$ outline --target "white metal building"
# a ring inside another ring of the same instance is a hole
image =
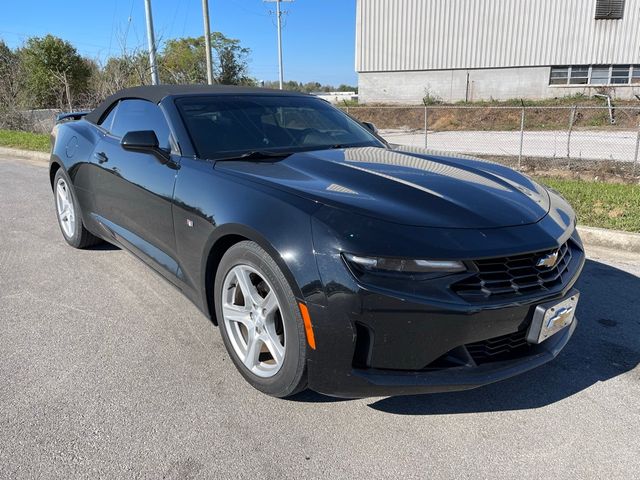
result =
[[[640,0],[357,0],[356,53],[356,69],[359,74],[359,98],[361,102],[418,103],[427,95],[447,101],[525,98],[532,99],[564,96],[579,93],[591,94],[604,90],[617,97],[630,98],[640,94]]]

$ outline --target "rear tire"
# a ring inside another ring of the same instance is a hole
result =
[[[60,167],[55,174],[53,185],[54,201],[59,226],[62,234],[66,242],[74,248],[83,249],[101,243],[103,240],[93,235],[84,227],[82,219],[82,213],[70,180],[68,176],[64,170]]]
[[[237,369],[252,386],[262,392],[275,397],[285,397],[293,395],[305,389],[307,384],[306,371],[307,346],[302,317],[293,292],[283,273],[269,254],[254,242],[244,241],[231,247],[224,255],[217,270],[214,286],[214,295],[216,314],[224,344]]]

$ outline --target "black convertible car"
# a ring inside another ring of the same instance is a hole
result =
[[[224,86],[158,86],[127,89],[109,98],[92,112],[61,115],[53,133],[50,175],[61,232],[69,245],[81,249],[105,240],[130,251],[175,285],[218,325],[230,357],[248,382],[269,395],[284,397],[306,388],[342,397],[405,394],[468,389],[516,375],[553,359],[565,345],[576,327],[574,314],[579,294],[573,287],[584,264],[583,246],[575,229],[576,215],[561,196],[521,174],[491,162],[387,144],[371,124],[361,123],[316,97],[287,92]]]

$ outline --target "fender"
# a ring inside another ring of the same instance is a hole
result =
[[[53,183],[55,175],[58,169],[61,168],[66,172],[66,168],[63,165],[63,163],[59,156],[52,152],[49,162],[49,178],[52,191],[54,187]]]
[[[237,178],[215,169],[211,162],[183,157],[181,161],[182,168],[177,176],[174,192],[174,228],[180,260],[179,276],[193,296],[195,302],[212,318],[214,314],[207,300],[211,280],[222,254],[215,250],[222,245],[224,251],[236,241],[248,239],[257,243],[272,256],[284,273],[296,297],[308,301],[319,301],[317,295],[324,296],[314,254],[311,225],[311,215],[319,206],[291,195],[245,179]]]
[[[271,256],[283,273],[297,299],[305,301],[305,297],[287,263],[273,245],[259,232],[245,225],[235,223],[218,226],[209,238],[204,249],[208,254],[203,256],[201,268],[200,295],[202,299],[203,310],[213,321],[217,326],[213,297],[206,293],[212,291],[218,264],[227,249],[239,241],[248,240],[255,242]]]
[[[51,134],[52,144],[52,150],[49,165],[50,182],[53,189],[53,179],[57,170],[61,167],[70,179],[82,212],[82,217],[85,228],[95,235],[101,238],[100,229],[90,215],[94,210],[94,199],[92,187],[95,165],[91,161],[96,145],[104,133],[99,127],[83,120],[68,121],[55,125]]]

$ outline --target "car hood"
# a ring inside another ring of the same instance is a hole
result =
[[[216,169],[266,184],[332,207],[339,208],[405,225],[454,228],[492,228],[531,224],[537,222],[546,215],[549,209],[549,197],[547,191],[527,177],[504,166],[474,158],[453,156],[409,147],[382,148],[367,147],[361,148],[336,149],[297,153],[282,160],[270,162],[228,161],[216,163]]]

